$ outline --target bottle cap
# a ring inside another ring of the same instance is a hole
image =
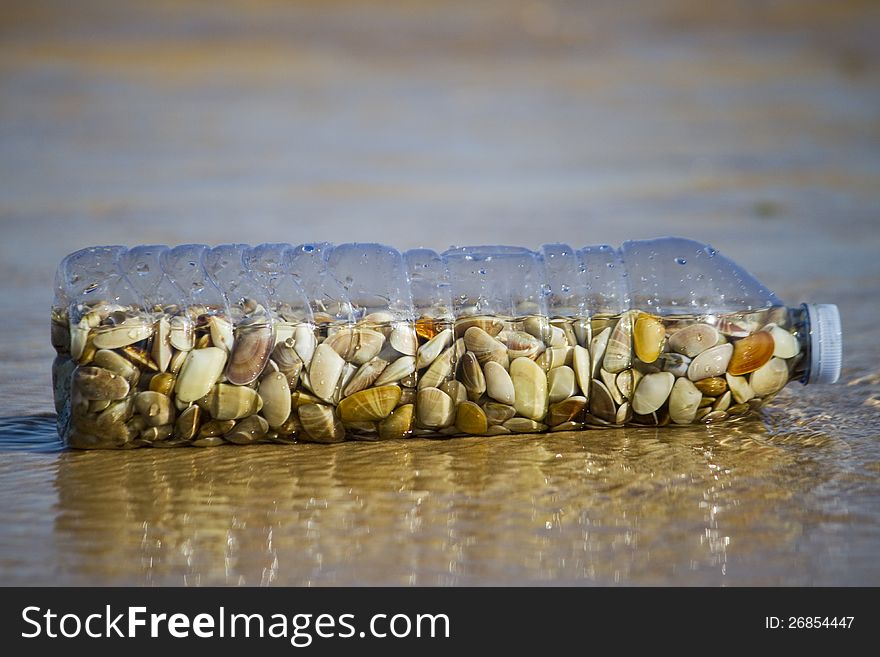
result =
[[[839,312],[837,306],[833,304],[804,304],[809,319],[811,352],[811,359],[808,383],[835,383],[839,378],[842,360],[842,349],[841,326]]]

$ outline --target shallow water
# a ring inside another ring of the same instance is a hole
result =
[[[706,15],[701,3],[679,2],[629,9],[607,5],[405,3],[323,9],[268,2],[253,11],[234,4],[214,15],[184,4],[175,17],[151,4],[33,5],[0,25],[0,274],[0,498],[0,575],[4,584],[709,584],[880,584],[880,370],[876,349],[880,311],[880,57],[876,9],[856,3],[796,3],[763,10],[734,2],[720,15]],[[735,425],[376,443],[89,452],[63,451],[55,438],[50,379],[49,311],[53,269],[66,252],[93,243],[374,240],[404,248],[462,243],[610,243],[671,233],[703,239],[752,270],[787,302],[837,302],[844,322],[845,356],[841,382],[833,386],[788,386],[757,419]]]

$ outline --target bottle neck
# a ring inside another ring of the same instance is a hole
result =
[[[805,304],[798,307],[788,307],[788,330],[794,335],[797,340],[799,351],[798,355],[794,357],[794,361],[791,371],[791,380],[797,380],[804,384],[809,383],[811,377],[812,347],[810,315]]]

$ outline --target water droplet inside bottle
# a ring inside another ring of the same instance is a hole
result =
[[[687,260],[685,258],[681,257],[675,257],[675,262],[680,265],[685,265],[687,264]]]
[[[610,262],[606,264],[609,269],[613,269],[614,268],[614,264]]]
[[[571,288],[567,285],[566,284],[562,284],[561,287],[561,291],[564,293],[569,293]]]
[[[483,268],[482,268],[478,270],[480,275],[486,275],[486,270]]]
[[[717,254],[717,250],[712,247],[707,245],[704,250],[706,254],[710,257],[712,257]]]
[[[303,247],[303,251],[308,252],[313,252],[315,247],[312,245],[306,245]]]

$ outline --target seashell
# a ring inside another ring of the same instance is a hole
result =
[[[311,362],[308,373],[308,381],[312,390],[317,397],[325,401],[331,401],[335,392],[346,361],[331,346],[324,342],[316,347]],[[317,411],[310,411],[313,415]]]
[[[274,325],[275,329],[275,345],[284,343],[291,347],[295,341],[294,337],[296,325],[292,323],[281,321],[276,321]]]
[[[727,411],[731,404],[731,394],[729,390],[714,403],[712,407],[714,411]]]
[[[226,369],[226,376],[230,383],[237,385],[248,385],[256,380],[264,370],[275,344],[272,326],[267,324],[239,325]]]
[[[97,351],[92,361],[93,365],[109,371],[122,377],[131,384],[135,381],[138,375],[138,371],[131,361],[125,358],[114,351],[102,349]]]
[[[98,349],[118,349],[148,339],[153,333],[153,326],[140,320],[129,320],[124,323],[112,326],[97,327],[94,332],[93,344]]]
[[[197,435],[198,438],[218,437],[230,431],[235,427],[235,420],[211,420],[203,423]]]
[[[219,347],[231,353],[234,344],[234,332],[232,323],[222,317],[216,315],[208,316],[207,323],[210,333],[212,346]]]
[[[597,379],[593,379],[591,384],[592,392],[590,399],[590,414],[601,420],[613,423],[616,419],[616,415],[617,409],[612,396],[610,392],[603,382]]]
[[[460,432],[473,435],[482,435],[487,431],[488,427],[487,417],[483,410],[476,404],[470,401],[466,401],[458,404],[456,413],[455,426]]]
[[[689,424],[693,422],[701,402],[702,398],[702,393],[697,388],[693,382],[686,378],[682,377],[675,380],[672,390],[669,396],[669,414],[672,422],[678,424]]]
[[[411,431],[414,412],[414,404],[410,403],[399,406],[390,413],[387,418],[378,423],[377,428],[379,438],[384,440],[405,438]]]
[[[623,397],[617,387],[616,382],[617,375],[613,374],[601,368],[600,373],[600,377],[607,389],[616,405],[622,404],[624,400]]]
[[[236,444],[250,444],[258,441],[264,438],[269,430],[269,425],[266,419],[258,415],[251,415],[236,423],[232,430],[222,436],[227,441]]]
[[[550,325],[549,329],[550,331],[549,338],[547,346],[552,347],[558,347],[569,346],[569,344],[565,333],[563,329],[554,325]]]
[[[710,325],[702,323],[697,323],[683,328],[672,334],[668,341],[668,346],[671,351],[693,358],[708,349],[716,345],[720,334],[716,328]]]
[[[359,327],[347,327],[340,329],[326,339],[323,344],[331,347],[344,359],[357,365],[362,365],[377,356],[385,343],[385,336],[380,332],[371,329]]]
[[[173,434],[176,438],[187,441],[192,440],[198,430],[201,417],[201,410],[199,406],[194,405],[189,407],[180,414],[175,422]]]
[[[476,327],[486,332],[489,336],[493,337],[498,335],[504,327],[503,322],[497,319],[489,317],[467,317],[469,318],[460,319],[455,322],[454,333],[456,338],[462,338],[467,330],[472,327]]]
[[[158,365],[154,362],[147,351],[134,345],[130,345],[122,348],[121,350],[123,355],[136,365],[154,371],[159,371]]]
[[[388,365],[387,361],[377,357],[361,366],[346,384],[343,389],[344,396],[348,396],[354,394],[371,386]]]
[[[598,378],[600,368],[601,368],[607,346],[611,333],[611,328],[607,327],[591,340],[589,352],[592,358],[592,370],[591,374],[593,379]]]
[[[167,371],[172,355],[172,349],[170,341],[170,323],[166,318],[162,317],[155,322],[154,329],[154,337],[151,352],[152,358],[156,363],[161,372]]]
[[[366,315],[359,321],[359,325],[367,326],[373,328],[387,328],[395,318],[391,312],[387,311],[376,311]]]
[[[660,371],[670,372],[677,377],[682,377],[687,375],[688,369],[692,360],[685,355],[673,352],[668,352],[660,355],[653,364],[658,367]],[[651,373],[651,372],[643,370],[644,373]]]
[[[129,384],[123,377],[108,370],[99,367],[88,366],[77,368],[74,372],[71,385],[84,400],[116,400],[124,398],[129,392]]]
[[[226,351],[217,347],[208,347],[201,349],[195,349],[187,353],[186,358],[180,370],[175,387],[175,395],[180,401],[189,403],[205,396],[221,376],[227,357]]]
[[[633,370],[645,374],[656,373],[662,371],[661,366],[665,358],[674,354],[668,353],[661,354],[661,357],[655,362],[650,364],[646,364],[636,358],[633,364]]]
[[[418,349],[416,365],[418,370],[430,365],[439,356],[442,351],[450,346],[453,340],[453,331],[447,328],[437,333]]]
[[[274,429],[279,436],[290,436],[297,433],[301,429],[299,419],[297,413],[292,412],[285,421],[285,422]]]
[[[453,379],[445,382],[438,387],[451,397],[454,404],[458,404],[468,399],[466,386],[458,381]]]
[[[556,403],[550,404],[545,420],[549,426],[554,427],[577,419],[578,421],[582,420],[582,415],[587,403],[587,398],[580,396],[573,396]]]
[[[705,407],[714,405],[717,399],[716,397],[711,397],[703,396],[699,404],[699,408],[703,408]]]
[[[562,366],[557,368],[551,369],[547,375],[548,391],[548,399],[549,403],[556,403],[573,396],[578,392],[577,387],[574,370],[567,366]]]
[[[620,393],[623,399],[630,400],[635,388],[635,378],[632,370],[625,370],[618,374],[615,381],[616,388]]]
[[[752,373],[749,379],[749,384],[754,393],[759,397],[764,397],[774,394],[783,388],[788,381],[789,377],[788,367],[785,360],[777,358],[771,358],[768,362]]]
[[[148,443],[160,442],[171,437],[173,432],[173,426],[169,424],[168,425],[152,426],[146,428],[141,431],[139,435],[140,439]]]
[[[699,380],[695,384],[696,387],[702,394],[715,397],[724,393],[728,387],[727,382],[724,377],[712,377]]]
[[[253,388],[220,383],[213,386],[211,390],[203,397],[195,402],[214,419],[223,420],[234,420],[242,418],[260,411],[263,404],[261,397]]]
[[[295,408],[307,404],[317,404],[322,401],[317,397],[307,393],[302,390],[299,390],[292,392],[291,397],[292,407]]]
[[[737,341],[733,345],[733,352],[726,370],[733,375],[741,375],[753,372],[770,360],[773,354],[775,346],[774,340],[771,334],[765,331],[760,331]]]
[[[290,415],[292,403],[291,398],[291,391],[286,377],[281,371],[268,374],[261,379],[258,390],[259,396],[262,400],[263,405],[261,412],[268,423],[268,427],[276,428],[282,425]]]
[[[580,319],[573,322],[572,327],[577,340],[576,344],[587,348],[591,338],[591,326],[589,320]]]
[[[507,333],[505,343],[507,347],[508,358],[511,360],[518,357],[524,357],[535,358],[543,351],[545,347],[543,343],[528,333],[521,331],[512,331]]]
[[[572,325],[570,321],[565,321],[558,326],[563,331],[565,338],[564,346],[574,346],[578,344],[578,340],[574,331]]]
[[[519,415],[534,420],[542,420],[547,411],[548,402],[547,375],[534,361],[527,358],[517,358],[510,364],[510,373],[515,391],[514,407]]]
[[[515,417],[504,422],[502,426],[514,433],[532,433],[543,432],[548,428],[547,425],[534,420],[522,417]]]
[[[457,338],[453,344],[454,354],[454,360],[456,361],[462,357],[466,351],[466,347],[463,338]]]
[[[483,410],[490,425],[501,424],[515,415],[516,411],[514,407],[504,404],[493,402],[486,402],[483,406]]]
[[[95,427],[99,436],[103,433],[109,434],[115,438],[127,438],[127,432],[122,427],[132,416],[134,409],[134,405],[131,398],[124,399],[112,402],[107,408],[98,414],[95,423]]]
[[[176,315],[169,320],[169,341],[171,346],[178,351],[186,352],[193,349],[195,341],[194,329],[192,321],[187,317],[183,315]]]
[[[755,393],[746,378],[747,377],[735,376],[728,373],[725,377],[728,386],[736,403],[745,403],[755,397]]]
[[[800,352],[800,346],[795,335],[774,323],[764,329],[768,330],[774,341],[773,357],[785,359],[796,357]]]
[[[172,395],[176,381],[176,377],[172,374],[166,372],[156,374],[149,379],[148,390],[162,394],[170,398]]]
[[[588,349],[577,344],[573,349],[573,365],[578,385],[584,397],[589,399],[589,388],[591,376],[590,355]]]
[[[369,422],[381,420],[387,417],[397,405],[402,392],[398,386],[387,385],[359,391],[343,399],[337,407],[337,412],[341,420],[346,423],[359,422]]]
[[[706,378],[720,376],[725,373],[733,351],[733,346],[729,344],[722,344],[710,348],[702,352],[692,360],[688,368],[687,375],[690,380],[697,381]]]
[[[632,414],[631,406],[629,402],[624,402],[617,410],[615,418],[614,424],[619,425],[623,425],[629,422],[632,417],[633,413]]]
[[[212,342],[209,333],[205,333],[196,338],[194,349],[201,349],[206,348],[212,346]]]
[[[420,375],[418,386],[420,389],[430,387],[438,387],[452,375],[454,359],[456,350],[455,346],[446,349],[437,357],[433,360],[427,370]]]
[[[583,424],[582,422],[574,421],[570,421],[561,423],[555,426],[550,426],[549,431],[553,432],[570,431],[578,430],[582,428]]]
[[[308,368],[310,364],[317,345],[317,340],[315,336],[313,327],[309,325],[301,325],[296,327],[294,334],[294,350],[303,363],[304,367]]]
[[[638,311],[627,311],[621,315],[609,337],[602,363],[602,367],[613,375],[632,366],[632,345],[633,319],[638,315]]]
[[[297,387],[301,371],[303,367],[303,363],[293,347],[293,340],[292,339],[276,343],[271,354],[271,362],[274,362],[278,370],[286,377],[289,386],[292,390]]]
[[[530,316],[523,319],[523,330],[527,333],[543,343],[550,343],[551,331],[549,322],[547,318],[543,316]]]
[[[728,414],[723,411],[712,411],[702,417],[701,421],[708,424],[720,422],[728,418]]]
[[[633,342],[636,356],[644,363],[653,363],[661,353],[665,339],[666,333],[665,327],[658,318],[649,314],[641,313],[636,320],[633,329]]]
[[[137,394],[134,398],[134,407],[138,414],[144,417],[149,426],[157,426],[169,424],[174,422],[176,413],[169,397],[159,392],[149,391],[144,391]]]
[[[670,373],[664,372],[645,375],[640,381],[634,392],[632,402],[632,410],[639,415],[647,415],[656,411],[661,407],[669,396],[675,382],[675,377]]]
[[[460,371],[461,381],[470,394],[478,396],[486,391],[486,380],[477,358],[472,352],[468,351],[462,357],[460,361]]]
[[[210,436],[206,437],[198,437],[189,444],[195,447],[213,447],[226,444],[225,440],[220,436]]]
[[[492,425],[488,427],[485,435],[489,436],[504,435],[508,435],[512,433],[510,430],[501,425]]]
[[[374,386],[382,386],[399,381],[415,371],[415,364],[416,360],[415,356],[402,356],[396,360],[385,368],[374,382]]]
[[[182,367],[187,357],[188,351],[175,351],[175,352],[171,359],[168,370],[171,373],[177,375]]]
[[[483,371],[485,382],[485,391],[492,398],[504,404],[513,404],[515,395],[514,385],[510,375],[504,367],[493,361],[489,361],[484,366]]]
[[[72,359],[78,361],[83,355],[90,333],[91,327],[89,323],[88,314],[76,323],[71,322],[69,327],[70,337],[70,352]]]
[[[509,364],[509,360],[506,347],[500,342],[479,327],[474,326],[468,329],[464,335],[464,343],[467,350],[475,355],[480,364],[484,364],[490,361],[494,361],[507,368]]]
[[[358,367],[352,363],[346,362],[343,367],[337,386],[332,399],[332,404],[337,405],[343,396],[343,392],[354,376],[358,369]]]
[[[416,356],[418,348],[418,340],[413,326],[409,324],[401,324],[393,328],[388,339],[393,348],[402,354],[410,356]]]
[[[564,347],[550,347],[541,353],[536,362],[543,370],[548,371],[564,365],[571,365],[573,360],[574,348],[568,346]]]
[[[731,405],[727,410],[728,415],[731,416],[743,415],[749,412],[751,407],[746,403],[738,403],[740,404]]]
[[[307,404],[299,407],[297,411],[303,431],[302,439],[322,443],[334,443],[343,441],[345,437],[345,427],[337,418],[332,407],[321,404]],[[317,350],[314,358],[318,357]]]
[[[718,319],[717,326],[718,330],[723,334],[731,337],[738,338],[745,337],[758,330],[759,326],[756,318],[739,315],[729,315]]]
[[[93,400],[88,402],[88,413],[98,414],[110,406],[112,402],[111,400]]]
[[[455,421],[455,408],[450,397],[440,389],[433,387],[419,389],[416,402],[416,411],[419,423],[425,427],[437,429],[449,426]]]

